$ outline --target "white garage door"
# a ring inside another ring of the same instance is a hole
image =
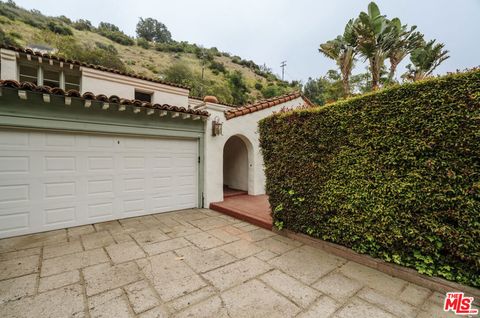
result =
[[[20,130],[0,130],[0,237],[4,237],[50,230],[110,220],[188,208],[197,207],[197,172],[198,144],[196,140],[146,138],[88,134],[77,134]]]

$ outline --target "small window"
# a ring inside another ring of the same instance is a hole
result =
[[[152,93],[141,92],[139,91],[135,91],[135,99],[138,100],[146,102],[152,102]]]
[[[20,65],[19,76],[20,81],[23,82],[31,82],[37,85],[38,83],[38,68],[34,66],[28,65]]]
[[[73,90],[80,91],[80,76],[78,75],[69,74],[65,74],[65,91]]]
[[[55,87],[60,87],[60,73],[57,71],[48,70],[44,70],[43,75],[44,78],[43,83],[44,86]]]

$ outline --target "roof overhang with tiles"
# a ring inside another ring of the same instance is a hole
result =
[[[148,115],[152,115],[156,114],[161,117],[169,115],[173,118],[200,120],[198,119],[206,120],[210,114],[207,111],[201,110],[188,109],[181,107],[165,104],[153,104],[136,100],[125,99],[114,95],[109,97],[102,94],[98,95],[88,92],[82,94],[74,89],[67,92],[59,88],[51,88],[47,86],[38,86],[29,82],[21,82],[10,80],[0,80],[0,96],[2,96],[3,90],[16,90],[19,98],[23,100],[27,100],[30,94],[42,95],[43,103],[50,103],[52,97],[62,97],[66,106],[71,105],[73,99],[83,102],[84,107],[89,108],[95,105],[104,110],[114,107],[121,112],[125,112],[130,111],[136,114],[144,112]]]
[[[260,101],[253,104],[243,106],[232,109],[225,111],[225,116],[227,120],[245,115],[265,109],[269,108],[294,100],[298,98],[303,98],[304,104],[310,107],[315,106],[309,99],[304,96],[298,91],[287,94],[273,98],[265,100]]]

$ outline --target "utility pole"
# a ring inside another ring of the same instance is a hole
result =
[[[282,81],[284,81],[284,70],[286,66],[286,62],[288,61],[282,61],[280,66],[282,69]]]

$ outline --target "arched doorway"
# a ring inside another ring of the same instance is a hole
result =
[[[241,136],[234,135],[228,139],[224,146],[223,153],[223,177],[224,191],[238,190],[248,192],[250,180],[249,176],[250,172],[249,170],[251,166],[249,158],[249,144],[247,139],[247,144]]]

